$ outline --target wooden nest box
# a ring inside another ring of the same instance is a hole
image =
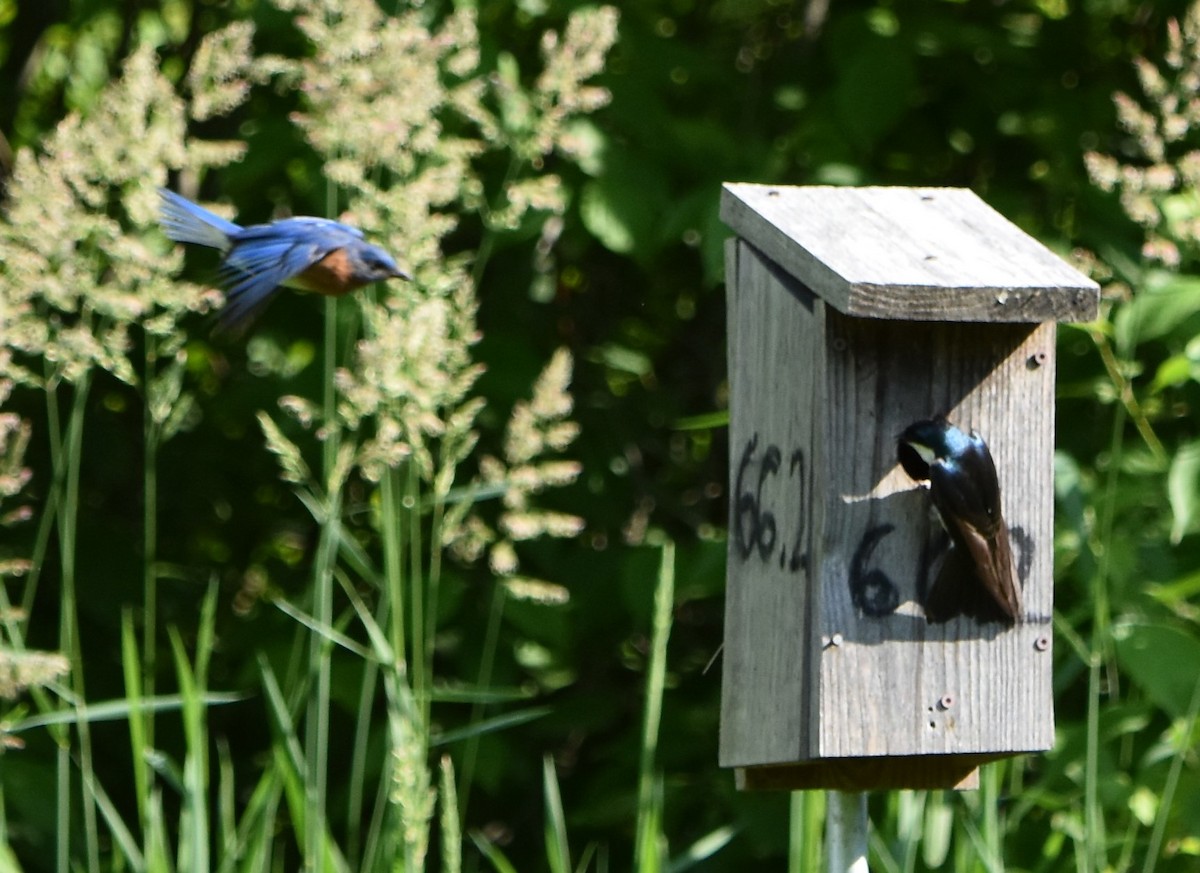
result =
[[[738,234],[727,246],[730,407],[730,527],[720,746],[720,765],[736,768],[743,788],[913,788],[970,786],[982,761],[1050,748],[1054,734],[1051,681],[1055,323],[1096,317],[1099,288],[965,189],[795,187],[730,184],[723,189],[721,219]],[[915,481],[897,462],[897,440],[912,424],[938,416],[986,441],[995,467],[1021,605],[1016,621],[992,620],[965,612],[933,621],[926,611],[934,584],[943,585],[956,549],[933,507],[931,485]]]

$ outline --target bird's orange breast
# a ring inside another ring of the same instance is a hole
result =
[[[292,278],[287,284],[294,287],[328,296],[340,296],[362,287],[364,283],[356,278],[345,249],[341,247],[331,252]]]

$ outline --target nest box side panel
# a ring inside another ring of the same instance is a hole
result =
[[[937,754],[1002,754],[1047,749],[1053,742],[1050,639],[1052,606],[1053,432],[1055,325],[922,323],[860,319],[826,311],[828,355],[822,401],[825,452],[819,463],[830,480],[817,559],[821,589],[817,622],[820,636],[817,758]],[[928,489],[914,483],[897,464],[896,438],[909,424],[941,413],[964,431],[976,430],[986,440],[996,464],[1006,521],[1023,590],[1023,616],[1014,627],[959,616],[940,624],[927,622],[924,597],[947,554],[950,542],[936,517]]]
[[[811,756],[811,692],[815,684],[811,568],[813,487],[812,446],[817,411],[812,408],[821,376],[822,307],[814,296],[745,242],[734,240],[727,246],[728,340],[730,391],[731,494],[719,759],[722,766],[744,766],[793,761]]]

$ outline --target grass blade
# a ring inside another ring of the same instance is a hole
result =
[[[548,715],[553,709],[548,706],[539,706],[517,711],[504,713],[494,717],[473,722],[462,727],[437,734],[430,738],[430,746],[441,746],[527,723]]]
[[[473,843],[489,862],[497,873],[517,873],[517,869],[500,850],[478,831],[471,831],[469,835]]]
[[[652,622],[650,657],[647,670],[647,683],[639,768],[637,836],[635,846],[635,861],[646,862],[648,852],[657,858],[657,848],[661,835],[660,809],[654,809],[653,796],[656,790],[655,761],[665,685],[667,644],[670,634],[674,601],[674,572],[675,550],[673,542],[667,541],[663,546],[655,594]]]
[[[1200,713],[1200,676],[1196,681],[1188,712],[1180,736],[1180,743],[1173,756],[1161,797],[1143,868],[1143,873],[1153,873],[1161,851],[1163,838],[1185,757],[1193,750],[1190,745]]]
[[[545,840],[548,864],[552,873],[571,873],[570,855],[563,808],[554,766],[552,758],[548,755],[543,758],[543,782],[546,820],[545,825]]]
[[[449,756],[442,756],[440,764],[440,781],[439,790],[441,809],[441,856],[443,873],[461,873],[462,861],[462,838],[453,766]]]
[[[695,865],[707,860],[729,844],[738,833],[740,829],[727,825],[715,829],[697,840],[676,858],[672,860],[667,869],[668,873],[684,873]]]

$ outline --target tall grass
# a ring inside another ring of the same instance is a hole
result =
[[[36,151],[21,151],[6,182],[0,249],[0,403],[28,414],[0,413],[0,523],[33,517],[28,556],[1,555],[0,742],[6,756],[50,751],[48,839],[28,867],[96,871],[360,871],[517,867],[479,831],[462,847],[485,736],[547,715],[525,690],[495,687],[508,613],[520,599],[556,608],[572,597],[564,580],[535,578],[521,564],[528,540],[579,533],[580,518],[541,506],[543,492],[574,481],[570,354],[554,352],[524,400],[490,414],[504,433],[483,435],[475,311],[488,257],[510,245],[551,246],[569,194],[547,165],[598,160],[579,121],[608,97],[590,84],[616,34],[612,9],[582,9],[540,42],[541,69],[519,71],[510,57],[484,58],[473,13],[384,15],[374,2],[277,2],[307,43],[295,58],[255,55],[253,27],[241,22],[204,37],[177,83],[163,75],[153,49],[138,46],[92,108],[69,115]],[[1196,577],[1171,551],[1200,529],[1196,441],[1184,414],[1195,382],[1196,287],[1170,271],[1198,265],[1200,223],[1190,218],[1197,183],[1186,108],[1200,70],[1200,17],[1170,30],[1165,74],[1144,61],[1137,70],[1150,108],[1119,102],[1139,165],[1091,156],[1096,185],[1115,191],[1145,229],[1155,268],[1129,267],[1123,280],[1149,293],[1133,295],[1110,270],[1103,320],[1063,335],[1097,360],[1075,396],[1106,401],[1106,449],[1094,465],[1059,455],[1059,575],[1057,686],[1067,700],[1058,749],[1043,758],[989,765],[979,793],[897,792],[872,798],[871,862],[882,870],[1183,870],[1200,852],[1193,822],[1200,661],[1184,643],[1195,626]],[[320,162],[328,215],[358,223],[404,260],[417,279],[326,304],[314,396],[286,395],[257,415],[266,451],[315,532],[305,584],[287,594],[269,586],[254,605],[287,623],[287,644],[259,647],[250,681],[220,672],[230,596],[217,563],[194,569],[196,615],[165,619],[161,458],[182,427],[200,427],[195,374],[223,355],[205,346],[197,316],[220,304],[212,289],[179,278],[184,259],[155,229],[156,185],[219,191],[220,169],[252,146],[198,137],[216,115],[237,113],[256,86],[297,94],[293,130]],[[546,869],[675,871],[721,865],[723,850],[743,835],[741,823],[689,828],[687,844],[672,843],[672,780],[660,762],[675,592],[675,548],[666,543],[656,575],[629,826],[632,856],[578,838],[553,757],[541,766]],[[136,597],[114,595],[108,608],[116,654],[98,645],[84,611],[96,567],[79,548],[91,511],[81,495],[84,471],[98,459],[100,408],[110,397],[141,412],[141,537]],[[473,572],[487,616],[476,663],[450,687],[439,673],[440,613],[455,574]],[[824,798],[794,793],[787,814],[789,871],[819,869]],[[33,824],[0,794],[0,868],[15,869]],[[113,720],[127,730],[128,773],[112,778],[113,753],[94,739]],[[267,726],[260,757],[246,761],[229,714]],[[448,256],[463,216],[478,217],[482,239],[475,256]],[[98,678],[119,662],[121,696],[97,700]],[[1138,569],[1146,554],[1157,562],[1152,580]]]
[[[4,601],[5,644],[22,653],[41,584],[58,587],[58,661],[43,655],[43,672],[25,672],[38,714],[7,719],[7,738],[46,728],[57,745],[54,866],[58,870],[421,870],[436,843],[443,870],[461,867],[460,798],[451,757],[434,766],[434,748],[451,740],[431,728],[437,697],[433,663],[443,559],[449,548],[464,562],[488,559],[498,596],[566,596],[560,585],[519,575],[520,542],[578,533],[578,518],[538,508],[538,493],[573,481],[580,468],[560,455],[573,441],[570,355],[555,353],[527,400],[515,405],[497,457],[480,452],[476,420],[485,402],[471,392],[482,368],[473,360],[476,262],[441,255],[459,213],[491,197],[485,239],[548,219],[565,207],[556,177],[538,171],[546,154],[569,150],[566,124],[605,102],[607,93],[584,83],[599,70],[616,33],[613,9],[584,9],[544,40],[545,71],[533,84],[494,81],[481,63],[474,13],[450,14],[433,29],[424,13],[385,16],[371,0],[325,6],[281,1],[317,51],[301,59],[253,56],[251,27],[237,23],[202,40],[180,98],[148,48],[139,49],[90,113],[66,118],[41,152],[19,155],[3,226],[3,344],[0,401],[14,391],[43,395],[51,471],[18,610]],[[213,293],[175,279],[181,260],[155,229],[155,189],[171,170],[194,174],[242,155],[245,144],[204,142],[188,135],[188,122],[235,110],[253,86],[275,76],[306,96],[294,121],[327,167],[330,216],[345,202],[418,277],[414,283],[326,304],[320,395],[279,399],[286,419],[259,412],[264,442],[317,531],[309,585],[300,595],[273,604],[295,622],[288,658],[258,658],[259,692],[254,701],[209,691],[210,668],[217,648],[218,587],[210,584],[195,627],[163,626],[160,615],[159,478],[160,450],[192,413],[187,381],[189,315],[214,305]],[[143,420],[141,602],[120,612],[124,698],[106,702],[89,699],[79,600],[80,477],[89,446],[90,392],[96,370],[107,370],[140,394]],[[247,785],[211,719],[212,706],[258,706],[272,728],[269,753]],[[91,725],[114,717],[127,721],[134,808],[123,812],[98,777]],[[472,720],[454,735],[460,742],[540,714],[536,709],[488,718],[482,705],[499,698],[484,684],[459,688],[456,699],[476,704]],[[357,711],[349,733],[335,724],[334,673],[358,676]],[[492,149],[513,155],[501,188],[486,192],[471,160]],[[372,525],[350,529],[346,495],[348,486],[368,493]],[[182,747],[160,748],[156,719],[167,711]],[[173,666],[172,695],[159,693],[163,644]],[[334,750],[348,749],[349,774],[331,771]],[[71,245],[60,254],[51,244],[57,231]],[[4,462],[20,469],[22,444]],[[499,642],[493,633],[483,661],[489,663]],[[6,417],[6,435],[27,427]]]

